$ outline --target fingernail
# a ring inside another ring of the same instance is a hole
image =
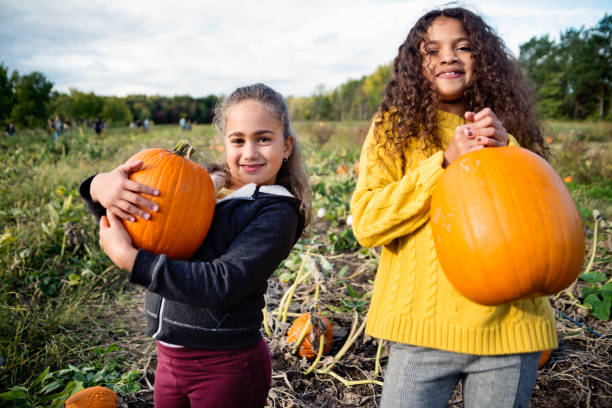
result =
[[[153,207],[153,211],[157,212],[159,209],[158,205],[154,205]]]
[[[135,218],[134,217],[130,217],[129,219],[131,222],[135,222]]]
[[[158,195],[160,194],[158,190],[154,190],[153,194],[156,196],[160,196]]]
[[[149,218],[150,220],[150,215],[149,213],[145,213],[144,215],[144,219],[148,220]]]
[[[483,141],[482,140],[482,138],[481,137],[477,137],[476,141],[477,140],[479,142]]]

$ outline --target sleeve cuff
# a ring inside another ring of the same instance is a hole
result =
[[[106,214],[106,209],[99,203],[92,200],[90,193],[90,189],[91,183],[95,175],[93,175],[82,182],[79,188],[79,193],[81,197],[85,200],[87,206],[97,219],[99,219]]]
[[[147,288],[151,285],[152,277],[151,272],[153,268],[152,268],[158,256],[150,252],[140,249],[139,249],[133,265],[132,270],[128,275],[127,278],[129,282],[141,285]]]

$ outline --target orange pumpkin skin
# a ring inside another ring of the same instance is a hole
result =
[[[172,259],[190,259],[201,245],[211,224],[215,205],[215,190],[211,179],[205,168],[194,162],[173,152],[162,149],[145,149],[132,156],[129,160],[144,160],[142,169],[129,175],[130,179],[155,188],[160,192],[159,196],[146,196],[159,205],[158,212],[152,212],[149,220],[138,219],[134,222],[122,221],[132,239],[135,246],[157,254],[164,254]]]
[[[550,349],[544,350],[541,354],[539,362],[538,369],[541,369],[546,363],[550,357],[550,356],[552,352],[553,351]]]
[[[312,328],[312,323],[298,350],[298,355],[310,359],[316,357],[317,353],[314,348],[318,349],[320,338],[320,333]],[[304,327],[310,318],[310,313],[307,312],[299,316],[292,324],[288,332],[288,343],[295,343],[300,336]],[[321,318],[325,326],[323,353],[328,352],[331,347],[333,340],[333,328],[331,322],[326,317],[321,314],[317,314]],[[313,348],[313,342],[317,344]]]
[[[108,388],[100,386],[94,386],[82,390],[74,394],[65,401],[65,408],[115,408],[117,404],[118,400],[117,394]]]
[[[538,155],[520,147],[485,148],[462,156],[445,169],[432,195],[430,211],[431,229],[439,262],[446,276],[455,289],[466,298],[483,305],[498,305],[522,299],[554,294],[570,285],[577,277],[584,261],[585,241],[582,222],[576,206],[563,182],[549,164]]]

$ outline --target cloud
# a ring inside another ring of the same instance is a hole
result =
[[[61,92],[73,88],[105,95],[123,95],[134,93],[174,95],[183,93],[197,96],[228,93],[238,86],[255,82],[265,82],[286,95],[310,95],[320,83],[330,89],[352,78],[370,74],[380,65],[391,62],[415,20],[432,6],[429,1],[377,1],[371,0],[290,2],[277,0],[243,1],[206,1],[174,0],[170,2],[136,0],[130,1],[101,1],[59,0],[52,2],[38,0],[22,1],[0,0],[0,61],[21,72],[42,71]],[[591,7],[576,5],[565,7],[558,2],[536,6],[527,2],[478,1],[475,7],[506,41],[511,50],[518,53],[518,45],[534,35],[555,34],[568,27],[595,23],[602,17],[605,6]]]

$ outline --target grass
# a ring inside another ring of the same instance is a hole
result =
[[[181,132],[178,126],[158,126],[145,133],[131,129],[108,129],[99,137],[88,129],[76,129],[55,143],[52,136],[44,132],[29,132],[0,140],[0,159],[4,164],[0,179],[0,402],[20,406],[45,406],[42,385],[60,381],[59,387],[68,387],[68,381],[85,375],[87,366],[100,372],[105,366],[104,376],[111,383],[141,364],[122,346],[141,331],[141,322],[134,322],[125,317],[130,309],[141,308],[139,294],[125,282],[125,273],[117,270],[99,249],[95,224],[77,193],[79,183],[91,174],[110,170],[144,147],[172,148],[176,141],[187,136],[197,150],[193,160],[203,163],[221,160],[221,154],[216,147],[219,143],[211,126],[195,126],[191,132]],[[591,211],[598,209],[606,220],[612,220],[612,123],[549,122],[546,128],[546,136],[551,138],[552,165],[562,177],[572,176],[567,185],[580,210],[589,238],[594,224]],[[329,207],[327,215],[333,226],[341,225],[348,212],[348,202],[354,182],[351,174],[337,175],[338,166],[347,165],[350,170],[358,158],[369,124],[364,122],[296,122],[295,126],[315,192],[314,208]],[[332,241],[333,252],[352,251],[354,240],[345,230],[336,230],[327,239]],[[610,275],[609,250],[599,249],[605,262],[598,256],[597,269]],[[125,389],[135,393],[138,379],[127,376]],[[108,312],[111,304],[126,314],[114,315]],[[49,367],[49,375],[38,384],[34,381]],[[56,373],[74,366],[71,372]]]

